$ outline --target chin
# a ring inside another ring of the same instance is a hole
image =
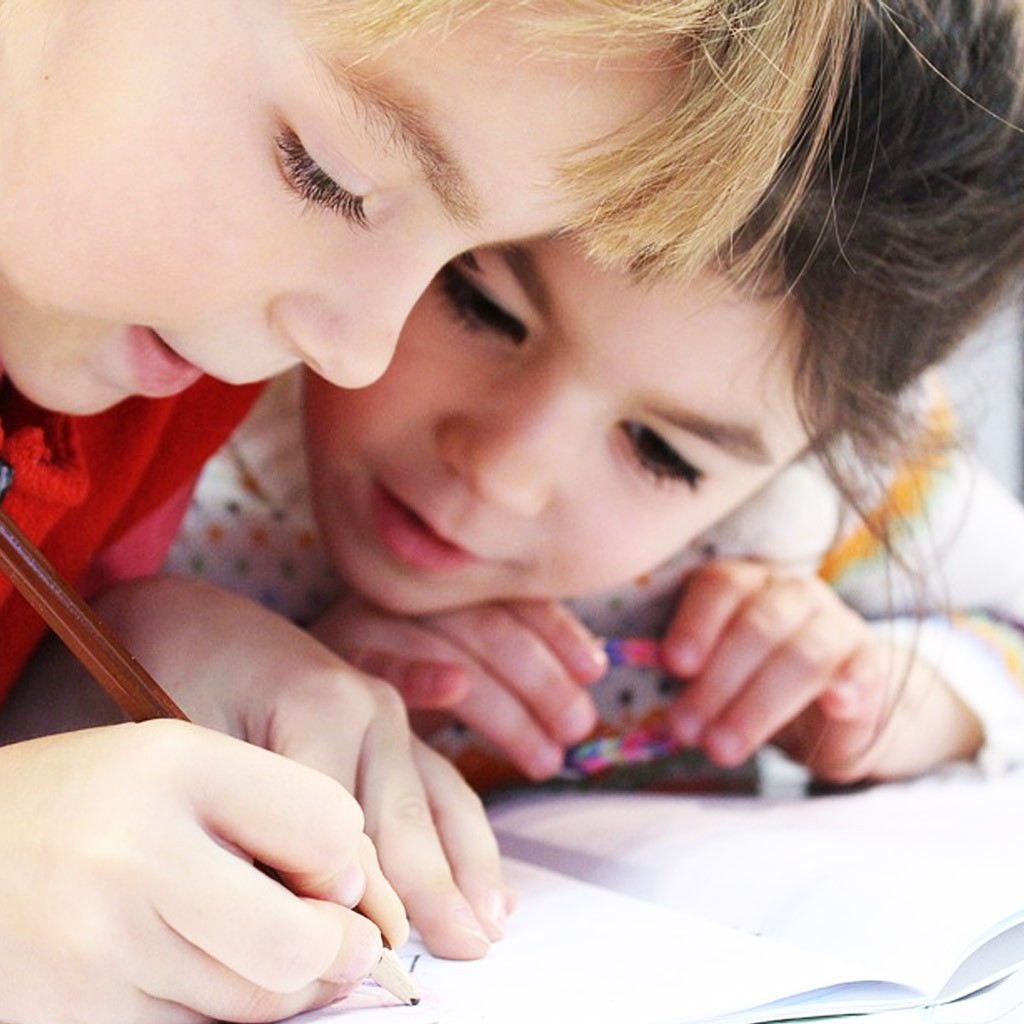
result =
[[[343,580],[347,588],[365,601],[389,613],[397,615],[412,615],[425,614],[421,609],[420,592],[425,588],[410,585],[408,580],[396,579],[394,570],[389,567],[371,564],[346,564],[345,559],[335,560],[334,567],[339,579]]]
[[[97,387],[93,389],[85,388],[78,388],[70,390],[30,386],[25,388],[11,373],[11,380],[19,392],[42,409],[61,414],[76,416],[87,416],[102,413],[130,397],[128,393],[111,388]]]
[[[410,580],[406,578],[388,581],[383,574],[370,573],[369,577],[355,581],[355,588],[365,600],[394,615],[409,616],[422,616],[446,612],[470,603],[476,603],[475,599],[453,598],[449,587],[441,586],[432,581]]]
[[[360,589],[364,597],[378,607],[391,614],[405,616],[421,616],[444,612],[452,609],[457,604],[438,599],[438,594],[421,593],[412,588],[389,588],[381,590],[380,588]]]

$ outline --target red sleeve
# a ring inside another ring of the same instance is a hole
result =
[[[14,469],[14,484],[4,500],[5,508],[69,581],[79,585],[100,552],[114,544],[167,503],[189,484],[250,408],[263,385],[233,387],[205,377],[179,396],[157,400],[132,398],[96,416],[76,417],[57,415],[36,407],[6,382],[0,383],[0,457]],[[45,631],[43,623],[5,578],[0,578],[0,696],[6,693]]]

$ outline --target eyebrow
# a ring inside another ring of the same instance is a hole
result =
[[[753,464],[768,465],[773,462],[773,458],[760,431],[755,427],[744,424],[718,420],[695,413],[676,410],[654,410],[655,414],[678,429],[700,438],[739,459]]]
[[[739,459],[753,464],[768,465],[773,462],[773,457],[760,431],[755,426],[715,419],[697,413],[670,408],[654,407],[653,414],[679,430],[697,437]],[[549,314],[552,306],[549,289],[543,275],[538,271],[532,253],[523,246],[513,244],[499,247],[499,252],[531,301],[542,315]]]
[[[458,224],[473,226],[479,222],[481,205],[465,174],[431,119],[425,107],[400,96],[396,88],[387,84],[382,75],[365,75],[353,68],[345,68],[333,61],[324,61],[334,83],[343,90],[351,91],[367,118],[367,122],[418,164],[425,179],[451,219]]]

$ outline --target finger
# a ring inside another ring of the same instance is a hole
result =
[[[530,712],[518,699],[516,695],[499,686],[484,686],[471,678],[471,693],[458,710],[459,718],[483,738],[495,746],[520,771],[533,781],[540,781],[551,777],[561,769],[565,758],[565,747],[536,722]]]
[[[834,614],[817,614],[811,616],[786,642],[777,647],[706,730],[703,743],[705,751],[717,762],[730,765],[739,764],[762,746],[785,725],[818,699],[832,681],[838,668],[849,655],[853,640],[849,634],[837,628]]]
[[[360,857],[367,843],[362,829],[363,815],[352,796],[328,775],[273,753],[211,733],[231,755],[231,765],[219,764],[205,772],[200,758],[191,767],[201,771],[199,818],[232,848],[236,848],[275,870],[295,892],[351,906],[363,898],[368,884],[374,893],[375,920],[388,935],[406,936],[406,917],[399,898],[379,873],[369,877]],[[221,871],[196,872],[196,885],[206,885],[207,898],[192,904],[180,900],[165,911],[182,934],[245,977],[271,990],[289,990],[297,978],[317,977],[324,969],[324,956],[334,957],[337,947],[336,936],[324,934],[306,904],[240,859],[228,855],[217,865]],[[208,913],[220,893],[233,896],[233,910],[217,914]],[[239,908],[252,908],[248,921]],[[278,955],[282,946],[289,951],[287,957]],[[239,932],[239,920],[248,922]],[[279,979],[272,971],[285,971]]]
[[[756,592],[736,609],[702,671],[683,691],[670,712],[674,731],[680,740],[687,743],[700,743],[705,730],[738,696],[778,649],[788,643],[814,612],[802,587],[783,581]]]
[[[499,847],[479,797],[467,784],[448,761],[423,743],[415,743],[414,752],[428,795],[434,818],[458,888],[468,899],[476,917],[493,941],[504,935],[506,917],[514,905],[514,897],[505,884],[501,867]]]
[[[841,715],[830,714],[823,709],[825,720],[823,731],[826,740],[817,745],[810,767],[821,777],[834,782],[852,782],[862,778],[874,760],[877,751],[884,738],[899,692],[896,667],[890,650],[881,645],[866,645],[857,650],[839,671],[840,677],[851,682],[855,696],[845,698]]]
[[[190,790],[198,816],[212,832],[261,863],[288,877],[290,886],[302,893],[353,905],[360,898],[365,881],[359,866],[359,852],[363,828],[363,814],[357,802],[336,780],[319,771],[284,756],[208,730],[202,745],[189,744],[188,770],[194,780]]]
[[[191,1014],[206,1020],[264,1021],[281,1019],[325,1004],[351,991],[379,960],[379,936],[372,924],[351,911],[325,904],[317,908],[310,906],[313,915],[325,918],[326,929],[337,936],[338,951],[327,967],[328,978],[313,977],[300,986],[282,992],[254,984],[176,933],[163,920],[158,923],[164,934],[154,937],[158,945],[147,942],[147,949],[161,949],[161,956],[147,958],[148,973],[141,986],[148,996],[169,1008],[187,1006]]]
[[[437,708],[451,707],[463,696],[466,683],[460,671],[461,651],[430,628],[425,628],[416,621],[373,611],[360,603],[356,610],[346,615],[348,605],[338,604],[313,626],[314,634],[345,657],[348,663],[367,673],[386,680],[398,689],[410,707]]]
[[[309,909],[318,915],[341,938],[334,958],[317,980],[336,986],[353,986],[369,975],[379,963],[384,947],[384,939],[373,919],[374,913],[380,913],[380,906],[373,906],[375,895],[369,894],[366,901],[369,905],[366,910],[351,910],[327,901],[306,900]],[[395,941],[399,946],[408,938],[406,930]],[[376,874],[368,864],[368,874]],[[372,850],[372,845],[367,842],[367,849]]]
[[[151,886],[153,908],[160,918],[181,938],[252,985],[273,992],[295,991],[325,974],[337,957],[342,938],[336,921],[328,920],[307,900],[301,899],[268,875],[197,827],[190,839],[193,848],[169,851],[171,863],[189,866],[186,881],[178,870],[157,879]]]
[[[835,783],[854,782],[862,778],[885,729],[892,708],[894,667],[890,651],[883,645],[868,643],[857,647],[848,659],[836,669],[835,678],[844,683],[855,679],[856,697],[842,697],[840,714],[835,714],[831,691],[826,691],[818,701],[775,737],[775,742],[794,759],[804,764],[819,777]]]
[[[466,696],[469,689],[469,681],[465,668],[460,664],[411,659],[407,656],[378,649],[364,650],[354,663],[361,670],[387,681],[399,691],[409,708],[439,710],[455,708]]]
[[[680,676],[691,676],[702,670],[728,624],[747,599],[768,583],[770,576],[767,568],[763,564],[739,562],[713,562],[699,568],[688,578],[676,613],[663,641],[663,655],[669,668]]]
[[[358,906],[358,911],[373,922],[393,922],[391,926],[381,932],[384,939],[391,948],[399,948],[408,940],[409,932],[406,915],[408,910],[402,905],[400,926],[397,931],[392,925],[397,919],[395,903],[396,894],[390,883],[386,881],[375,846],[369,837],[364,837],[364,842],[362,846],[361,861],[368,883]],[[342,979],[348,975],[342,974]]]
[[[856,646],[836,671],[833,683],[822,695],[819,703],[824,714],[837,721],[870,720],[881,723],[893,699],[891,680],[893,664],[891,653],[869,635],[866,641]]]
[[[571,675],[542,637],[527,629],[501,605],[449,615],[439,629],[470,652],[482,668],[503,685],[525,705],[531,717],[552,739],[561,744],[575,743],[588,735],[596,723],[596,712],[592,700]]]
[[[542,639],[555,656],[577,682],[588,683],[595,682],[604,675],[608,668],[608,658],[603,645],[569,608],[559,602],[547,601],[523,601],[511,603],[507,606],[511,614]]]
[[[288,735],[276,737],[287,755],[311,767],[319,778],[345,779],[348,790],[334,783],[346,800],[356,803],[349,790],[357,795],[366,816],[366,835],[370,834],[370,815],[376,793],[364,789],[365,767],[379,756],[398,782],[416,777],[408,747],[411,734],[402,698],[392,686],[368,676],[360,678],[360,687],[338,686],[347,681],[347,673],[339,680],[335,671],[326,691],[314,687],[293,705],[279,711],[279,719],[287,721]],[[371,916],[384,935],[396,946],[405,942],[408,932],[407,912],[393,886],[385,878],[366,836],[358,833],[353,839],[354,856],[348,863],[334,862],[332,875],[298,877],[301,893],[349,906],[359,903],[372,908]],[[337,828],[338,822],[321,809],[322,824]],[[291,874],[284,876],[289,885],[294,885]],[[353,898],[356,880],[361,886]]]
[[[368,830],[376,845],[383,871],[409,911],[410,917],[433,953],[458,958],[475,958],[483,955],[491,944],[465,897],[459,892],[434,820],[434,814],[412,753],[412,738],[376,721],[367,736],[366,753],[361,762],[358,792],[366,810]]]

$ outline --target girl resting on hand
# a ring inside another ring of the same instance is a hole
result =
[[[0,0],[0,470],[4,507],[68,578],[124,627],[139,656],[196,720],[235,734],[170,721],[125,725],[9,744],[0,751],[0,955],[8,978],[0,993],[0,1019],[17,1024],[273,1019],[323,1002],[352,986],[378,959],[382,931],[397,945],[408,931],[402,900],[432,946],[455,956],[482,956],[506,901],[493,839],[474,796],[443,761],[415,743],[392,688],[358,673],[289,623],[244,600],[215,602],[207,587],[188,588],[139,638],[131,628],[150,596],[135,580],[159,568],[199,468],[243,416],[261,381],[299,364],[346,388],[370,383],[386,368],[405,315],[439,268],[467,248],[578,227],[602,253],[681,265],[711,250],[763,192],[810,98],[827,111],[854,6],[821,0],[755,2],[465,4],[457,0],[256,0],[242,4],[222,0]],[[0,694],[6,695],[45,634],[37,615],[0,579]],[[265,671],[296,680],[303,698],[276,704],[256,672],[248,715],[233,714],[254,660],[269,652]],[[38,695],[37,733],[54,733],[75,717],[47,691]],[[664,173],[693,159],[700,186]],[[665,225],[654,247],[633,225]],[[347,732],[328,738],[324,727],[344,716]],[[287,889],[256,868],[255,861],[276,869]]]
[[[491,742],[488,749],[456,732],[443,740],[472,778],[549,777],[565,764],[593,771],[624,757],[695,745],[721,766],[733,767],[772,740],[828,781],[894,777],[978,754],[990,765],[1019,759],[1024,748],[1017,631],[1024,577],[1004,556],[1024,530],[1022,510],[952,447],[948,413],[922,375],[945,356],[1017,278],[1024,235],[1019,21],[1013,4],[906,5],[866,27],[849,115],[837,117],[832,158],[820,171],[768,269],[753,279],[735,273],[729,257],[743,253],[743,231],[719,263],[692,278],[645,281],[592,263],[567,239],[480,250],[447,266],[413,312],[392,369],[373,387],[352,394],[306,379],[306,438],[322,553],[301,515],[303,481],[273,471],[298,462],[278,405],[265,408],[282,433],[266,438],[257,419],[209,473],[170,566],[249,588],[308,618],[339,594],[314,631],[352,661],[396,683],[414,706],[441,708]],[[625,686],[619,672],[589,688],[608,666],[597,637],[640,632],[662,638],[660,657],[679,686],[664,688],[651,672]],[[294,501],[297,532],[291,550],[267,542],[287,535],[274,519]],[[256,541],[219,562],[204,513],[230,545]],[[224,515],[220,497],[239,501],[240,516]],[[286,578],[259,576],[277,558]],[[245,521],[262,496],[265,520]],[[241,468],[250,492],[230,487]],[[629,742],[592,746],[625,732]]]

